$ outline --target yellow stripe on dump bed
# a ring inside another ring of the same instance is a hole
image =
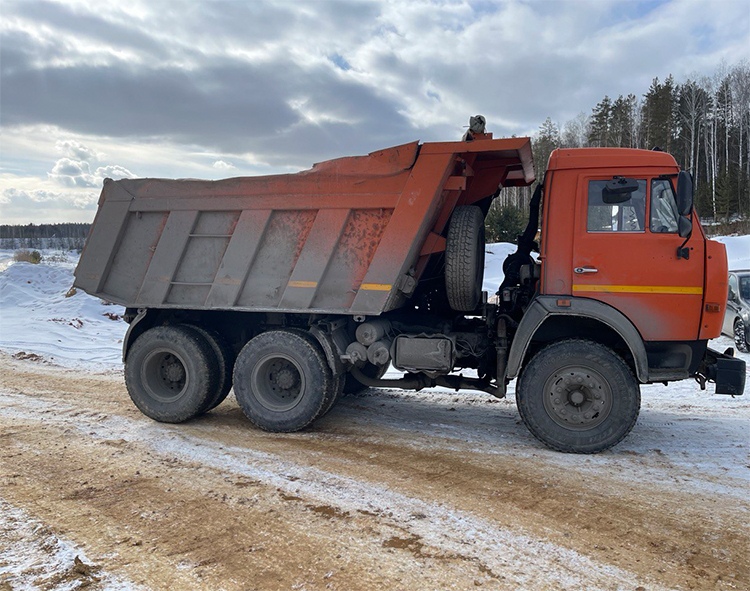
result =
[[[619,293],[652,294],[685,295],[683,294],[696,295],[703,295],[703,286],[642,286],[620,285],[590,285],[578,284],[573,286],[573,292]]]
[[[318,283],[314,281],[304,281],[297,280],[293,281],[289,281],[288,286],[292,287],[301,288],[313,288],[317,287]]]
[[[391,291],[393,285],[389,284],[366,283],[362,283],[360,287],[361,290],[378,291]]]

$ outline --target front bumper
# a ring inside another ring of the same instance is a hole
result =
[[[746,366],[745,361],[734,357],[730,354],[731,348],[724,353],[708,348],[700,367],[696,373],[696,377],[703,386],[706,381],[714,382],[716,386],[715,390],[716,394],[743,395],[746,378]]]

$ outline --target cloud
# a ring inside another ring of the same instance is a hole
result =
[[[57,160],[47,177],[65,187],[74,188],[91,188],[101,186],[105,178],[119,179],[124,178],[133,178],[137,176],[124,167],[117,165],[109,165],[97,167],[92,173],[89,160],[95,159],[95,151],[89,149],[85,146],[73,140],[57,141],[57,147],[62,146],[66,152],[84,158],[77,160],[69,157],[65,157]]]
[[[75,140],[68,139],[66,140],[58,140],[55,145],[57,150],[69,158],[81,161],[90,162],[100,160],[101,157],[99,153]]]
[[[72,208],[82,210],[90,210],[95,209],[99,192],[88,192],[84,193],[63,191],[57,192],[39,189],[35,190],[26,190],[14,188],[6,188],[0,194],[0,201],[3,205],[4,214],[8,213],[9,218],[13,217],[13,212],[24,208],[33,207],[37,212],[46,209],[67,209]]]
[[[226,170],[237,169],[235,168],[237,167],[230,163],[228,163],[222,160],[218,160],[213,163],[213,168],[220,170]]]
[[[62,158],[57,161],[48,176],[60,184],[67,187],[95,187],[94,177],[90,172],[88,163],[84,161],[78,161],[67,158]]]

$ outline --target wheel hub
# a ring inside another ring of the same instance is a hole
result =
[[[585,367],[567,367],[552,375],[547,381],[545,386],[544,407],[551,419],[558,424],[569,429],[580,430],[592,429],[605,420],[611,410],[612,402],[611,390],[606,380],[597,372]]]
[[[288,390],[295,385],[295,376],[292,371],[284,367],[276,376],[276,382],[279,388],[283,390]]]
[[[293,359],[283,354],[270,355],[260,361],[253,370],[252,379],[252,388],[259,402],[268,409],[278,412],[289,410],[298,404],[304,388],[304,378],[299,367]]]
[[[580,406],[586,399],[585,394],[579,390],[575,390],[569,394],[569,399],[572,404],[576,406]]]
[[[166,356],[162,364],[162,371],[165,379],[170,382],[180,382],[185,380],[185,370],[181,363],[180,363],[171,356]]]

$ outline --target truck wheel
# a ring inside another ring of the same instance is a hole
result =
[[[343,394],[357,394],[369,388],[369,386],[364,385],[355,378],[352,374],[347,372],[345,378],[345,382],[343,390]],[[379,379],[383,377],[389,368],[390,364],[379,366],[369,363],[360,369],[366,376],[375,379]]]
[[[554,450],[572,453],[597,453],[616,445],[631,431],[636,422],[640,407],[640,393],[639,386],[631,370],[622,359],[607,347],[591,341],[576,339],[568,339],[548,345],[533,357],[521,374],[516,393],[517,406],[522,419],[532,434],[543,443]]]
[[[445,261],[445,270],[446,290],[450,306],[453,310],[467,312],[475,310],[481,300],[485,252],[484,217],[480,208],[476,206],[460,206],[455,208],[451,218],[446,242]]]
[[[203,412],[208,412],[217,406],[226,399],[232,387],[233,354],[225,339],[217,332],[208,330],[196,325],[190,325],[188,326],[200,334],[208,344],[214,353],[216,363],[218,370],[218,381],[215,393],[207,399],[207,405]]]
[[[188,326],[158,326],[145,331],[135,341],[128,352],[125,364],[125,379],[128,392],[135,405],[147,416],[160,422],[175,423],[183,422],[204,412],[208,400],[214,396],[219,379],[213,352],[208,344],[198,332]]]
[[[315,419],[320,418],[326,415],[333,407],[341,396],[344,385],[344,375],[336,375],[331,369],[331,379],[329,387],[325,392],[324,403]],[[300,329],[287,329],[288,331],[299,335],[307,340],[314,349],[318,350],[323,354],[326,361],[326,365],[330,368],[322,345],[312,333],[308,331]]]
[[[746,336],[746,330],[744,322],[741,318],[737,319],[734,325],[734,338],[735,344],[738,350],[742,352],[748,352],[748,342]]]
[[[240,352],[235,363],[234,374],[234,389],[237,400],[245,414],[252,423],[264,430],[275,432],[293,432],[305,428],[318,416],[326,401],[326,397],[333,385],[333,380],[323,352],[318,345],[296,331],[284,330],[273,330],[261,334],[250,340]]]

